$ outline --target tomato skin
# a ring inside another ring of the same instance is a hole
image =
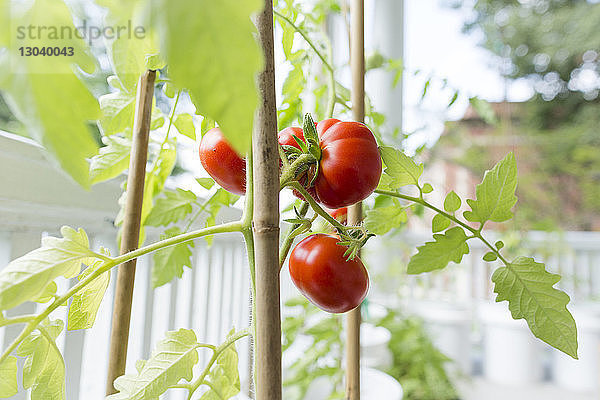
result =
[[[359,306],[366,296],[369,288],[369,279],[367,271],[361,260],[357,257],[347,262],[343,254],[347,248],[337,244],[340,240],[338,236],[322,234],[315,234],[309,236],[296,245],[290,256],[289,263],[289,269],[292,280],[301,293],[317,306],[325,311],[332,313],[343,313],[351,310]]]
[[[344,208],[340,208],[333,210],[327,210],[327,211],[334,219],[338,220],[341,224],[346,224],[347,220],[347,211],[348,213],[347,207],[342,207]]]
[[[382,162],[376,140],[372,133],[364,124],[356,122],[343,122],[333,119],[320,121],[317,126],[322,154],[319,173],[315,181],[315,191],[321,203],[329,208],[335,209],[345,207],[365,199],[374,191],[380,180],[382,169]]]
[[[204,168],[213,179],[222,187],[229,192],[240,195],[245,194],[246,188],[246,164],[244,159],[239,156],[226,140],[224,136],[219,128],[214,128],[206,132],[202,139],[199,148],[199,154],[200,160]]]
[[[364,124],[356,122],[345,122],[331,118],[319,122],[316,127],[322,152],[318,173],[313,186],[307,190],[320,203],[329,208],[334,209],[342,208],[363,200],[371,194],[377,186],[381,177],[382,163],[376,140],[372,133]],[[304,138],[301,128],[286,128],[279,133],[278,137],[280,145],[288,145],[300,148],[291,135],[295,134],[300,139]],[[306,187],[306,182],[300,179],[301,183]]]

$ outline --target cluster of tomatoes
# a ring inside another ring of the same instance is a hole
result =
[[[309,180],[305,174],[296,178],[317,202],[332,210],[331,214],[338,220],[345,219],[345,208],[368,197],[378,185],[382,168],[382,163],[375,137],[365,125],[357,122],[343,122],[337,119],[326,119],[316,124],[320,151],[316,175]],[[342,313],[357,307],[367,294],[369,283],[368,273],[358,256],[348,261],[344,255],[347,248],[339,244],[340,238],[334,235],[313,234],[300,241],[292,251],[289,261],[290,276],[300,292],[321,309],[334,313]],[[200,160],[204,168],[221,187],[235,194],[244,194],[246,187],[245,160],[237,154],[227,142],[219,128],[214,128],[203,136],[199,149]],[[290,127],[282,130],[278,135],[279,144],[283,147],[301,149],[301,142],[306,141],[302,128]]]

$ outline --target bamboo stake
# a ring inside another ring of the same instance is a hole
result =
[[[138,84],[135,116],[133,128],[133,138],[128,176],[126,201],[120,250],[121,255],[138,248],[147,158],[150,125],[156,72],[148,69],[140,78]],[[110,395],[116,392],[113,386],[114,380],[125,373],[131,310],[135,273],[136,260],[134,259],[118,267],[110,343],[110,350],[106,394]]]
[[[258,75],[258,88],[262,100],[258,107],[253,134],[253,164],[254,210],[253,225],[255,249],[256,273],[255,366],[256,400],[280,400],[282,396],[281,359],[281,323],[280,316],[279,251],[279,159],[277,135],[277,122],[275,92],[273,21],[273,11],[272,0],[264,0],[264,10],[257,16],[258,40],[262,47],[265,58],[264,70]]]
[[[350,10],[350,62],[352,74],[352,91],[351,95],[353,116],[356,121],[364,122],[365,111],[364,102],[364,77],[365,67],[364,44],[364,0],[352,0]],[[360,306],[359,306],[348,313],[347,324],[346,357],[346,400],[360,400],[360,327],[361,321]],[[359,225],[362,219],[362,202],[355,204],[348,209],[348,225]]]

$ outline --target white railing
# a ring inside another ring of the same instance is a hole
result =
[[[458,303],[470,303],[495,298],[491,280],[492,272],[499,266],[499,262],[486,262],[481,258],[488,250],[482,243],[475,240],[470,241],[470,253],[464,256],[459,266],[451,262],[444,270],[414,276],[404,274],[410,256],[416,252],[416,247],[432,239],[431,233],[415,232],[408,232],[402,235],[371,244],[368,248],[367,257],[375,281],[376,295],[398,294],[401,299],[436,300]],[[513,233],[498,235],[490,231],[488,235],[492,241],[502,236],[510,238],[504,251],[512,258],[521,255],[534,257],[538,262],[545,262],[548,271],[559,274],[563,277],[557,286],[568,293],[574,303],[594,301],[600,301],[600,232],[564,232],[560,233],[530,232],[525,234]],[[379,274],[383,278],[378,280]]]

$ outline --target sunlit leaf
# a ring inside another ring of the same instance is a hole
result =
[[[482,183],[476,185],[476,200],[467,199],[467,204],[471,207],[472,211],[465,211],[464,216],[468,221],[484,223],[489,220],[496,222],[502,222],[510,219],[513,215],[511,209],[517,201],[515,194],[517,183],[517,171],[516,160],[512,152],[499,162],[490,170],[485,173]]]
[[[174,120],[174,124],[178,131],[182,134],[192,139],[192,140],[196,140],[196,134],[192,115],[188,114],[179,114]]]
[[[452,191],[447,194],[445,199],[444,202],[444,210],[450,213],[452,213],[456,211],[460,208],[461,204],[461,200],[459,196],[453,191]]]
[[[172,385],[176,384],[182,379],[189,381],[193,378],[193,367],[198,362],[197,341],[196,336],[192,330],[180,329],[176,331],[166,332],[166,338],[158,343],[149,360],[139,364],[137,374],[127,374],[119,377],[114,381],[114,386],[118,393],[108,396],[108,400],[156,400]]]
[[[192,249],[194,246],[193,240],[175,245],[156,251],[153,255],[152,278],[152,284],[154,288],[161,286],[169,282],[175,277],[182,278],[184,266],[192,267]],[[177,226],[166,230],[164,235],[161,235],[161,240],[182,234],[182,231]]]
[[[418,181],[423,172],[423,165],[421,164],[417,165],[412,158],[405,155],[402,151],[389,147],[381,147],[380,150],[383,161],[386,167],[385,172],[391,179],[391,182],[387,183],[389,187],[395,189],[407,185],[418,185]]]
[[[0,271],[0,310],[12,308],[26,301],[39,298],[51,282],[59,276],[70,278],[76,276],[80,271],[82,261],[98,256],[89,249],[89,242],[86,233],[81,229],[77,231],[65,226],[60,230],[64,238],[46,237],[42,239],[42,246],[12,261]]]
[[[245,154],[249,148],[255,111],[258,104],[258,96],[255,84],[257,74],[262,66],[262,54],[254,37],[256,30],[250,18],[262,9],[263,4],[257,0],[238,1],[234,0],[211,1],[201,0],[192,2],[181,0],[163,0],[162,7],[166,19],[165,30],[163,34],[170,73],[175,84],[188,89],[198,113],[217,121],[224,135],[239,154]]]
[[[92,184],[102,182],[113,178],[119,175],[128,168],[130,158],[131,146],[131,141],[130,139],[113,135],[102,137],[103,143],[107,145],[100,148],[99,154],[91,158],[90,165],[90,176]]]
[[[0,398],[8,398],[18,393],[17,376],[17,361],[16,357],[12,356],[8,356],[0,365]]]
[[[175,191],[165,191],[165,197],[160,198],[159,197],[146,220],[146,225],[153,226],[164,226],[182,220],[184,217],[192,212],[192,205],[196,200],[197,197],[195,193],[191,191],[177,188]]]
[[[371,232],[377,235],[384,235],[392,229],[402,226],[407,220],[407,215],[405,209],[400,205],[398,201],[394,199],[392,206],[377,207],[367,211],[365,221],[365,227]]]
[[[432,230],[434,233],[442,231],[449,227],[451,223],[451,220],[441,214],[437,214],[433,217],[432,224]]]
[[[87,329],[93,326],[97,313],[102,301],[110,280],[110,272],[107,271],[97,277],[75,294],[69,307],[68,320],[68,330]],[[104,263],[98,261],[90,266],[79,275],[78,280],[81,281],[94,272]]]
[[[66,398],[65,391],[65,366],[63,358],[54,344],[50,340],[55,341],[57,337],[63,329],[63,323],[61,320],[51,321],[45,320],[40,326],[49,334],[49,338],[44,335],[40,332],[34,332],[24,339],[17,349],[17,355],[26,358],[23,368],[23,385],[26,389],[31,388],[31,400],[45,400],[50,399],[63,400]]]
[[[507,265],[494,270],[492,277],[494,284],[494,292],[498,294],[496,301],[508,301],[513,319],[525,318],[533,334],[540,339],[574,358],[577,358],[577,331],[574,319],[566,307],[570,299],[567,294],[553,287],[560,280],[560,276],[546,271],[544,264],[535,262],[533,258],[519,257]]]
[[[461,262],[463,256],[469,253],[469,248],[467,242],[467,237],[463,229],[457,226],[447,230],[444,234],[433,234],[434,241],[425,243],[425,245],[418,247],[418,252],[411,258],[407,268],[409,274],[417,274],[445,268],[451,260],[457,264]]]

